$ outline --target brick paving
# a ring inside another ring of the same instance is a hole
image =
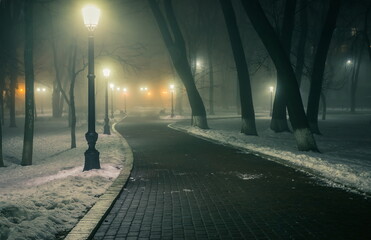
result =
[[[122,193],[92,239],[371,239],[371,200],[365,196],[330,187],[320,180],[301,172],[264,159],[256,156],[190,136],[184,133],[167,128],[167,123],[145,119],[140,120],[129,118],[117,126],[117,130],[124,136],[132,148],[134,156],[134,166],[131,176]]]

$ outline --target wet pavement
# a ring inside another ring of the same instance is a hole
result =
[[[133,118],[129,117],[115,127],[124,136],[132,148],[134,156],[134,167],[130,178],[120,196],[92,239],[371,239],[371,200],[362,195],[351,193],[341,189],[330,187],[323,182],[309,175],[293,169],[235,149],[210,142],[168,128],[166,122],[149,118]]]

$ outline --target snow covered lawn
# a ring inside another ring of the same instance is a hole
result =
[[[96,147],[100,153],[101,169],[86,172],[82,172],[84,161],[84,153],[87,147],[84,135],[87,130],[87,126],[78,126],[77,131],[77,148],[70,150],[70,133],[65,120],[51,120],[44,118],[35,122],[35,129],[33,166],[20,166],[23,140],[23,124],[18,120],[18,128],[8,128],[6,124],[3,128],[4,133],[3,140],[3,151],[6,168],[0,168],[0,239],[50,239],[63,238],[105,191],[119,174],[122,168],[124,160],[123,147],[119,136],[115,134],[107,136],[100,133]],[[102,126],[97,126],[97,132],[101,133]]]
[[[295,140],[292,134],[288,133],[275,133],[269,129],[270,119],[266,116],[262,115],[258,116],[256,122],[259,136],[247,136],[240,133],[240,118],[214,119],[208,119],[210,130],[203,130],[190,126],[189,121],[180,121],[170,126],[192,134],[224,144],[234,146],[247,152],[251,152],[271,160],[277,161],[283,164],[305,171],[329,180],[331,184],[338,186],[344,185],[352,189],[356,189],[361,192],[371,193],[371,114],[358,114],[354,115],[337,113],[328,115],[328,119],[319,123],[324,136],[315,136],[319,148],[322,153],[306,152],[301,152],[297,150]]]

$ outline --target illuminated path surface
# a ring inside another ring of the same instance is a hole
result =
[[[371,200],[359,195],[348,193],[343,190],[329,187],[310,176],[267,160],[252,155],[241,153],[237,150],[219,145],[167,128],[168,123],[147,118],[128,118],[116,128],[127,140],[134,152],[134,166],[131,178],[114,206],[96,233],[94,239],[302,239],[366,239],[371,236]]]

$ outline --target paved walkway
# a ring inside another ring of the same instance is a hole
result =
[[[131,177],[124,190],[92,239],[301,239],[371,239],[371,200],[362,196],[331,187],[308,175],[256,156],[243,153],[231,148],[215,144],[168,128],[166,123],[145,118],[138,119],[128,118],[116,128],[126,138],[134,152],[134,166]]]

